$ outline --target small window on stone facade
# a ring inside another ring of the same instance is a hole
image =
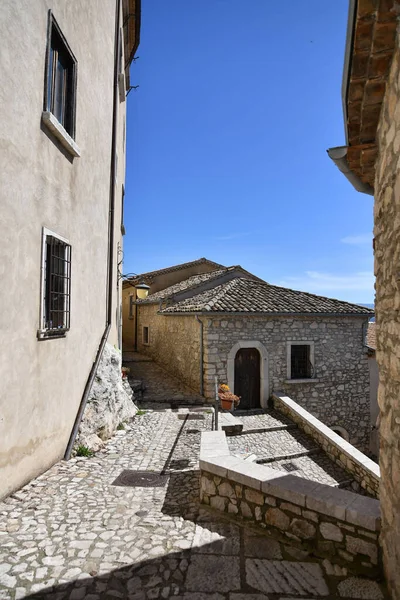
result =
[[[314,349],[312,343],[292,342],[288,344],[288,379],[298,380],[301,379],[309,379],[314,377]]]
[[[145,345],[149,345],[150,341],[149,340],[149,328],[148,326],[144,326],[143,329],[143,344]]]

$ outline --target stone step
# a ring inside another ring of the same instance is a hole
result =
[[[269,427],[262,428],[244,429],[242,430],[241,435],[253,434],[270,432],[271,431],[277,431],[290,430],[297,429],[297,425],[295,423],[291,423],[293,424],[271,426]]]
[[[224,431],[227,436],[237,435],[241,433],[243,428],[243,423],[239,419],[229,412],[219,412],[218,419],[218,429]]]
[[[310,449],[296,452],[266,457],[257,458],[256,462],[259,464],[268,464],[274,462],[290,460],[297,458],[314,455],[320,454],[322,452],[318,449]]]

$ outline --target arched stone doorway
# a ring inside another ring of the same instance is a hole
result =
[[[242,341],[235,344],[229,352],[227,364],[228,385],[235,393],[242,396],[242,400],[240,405],[240,409],[258,408],[257,407],[267,408],[269,395],[268,372],[268,355],[266,349],[260,341]]]

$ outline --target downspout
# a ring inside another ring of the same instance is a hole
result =
[[[200,320],[197,314],[195,316],[200,325],[200,393],[203,397],[204,393],[204,388],[203,367],[204,360],[203,353],[204,346],[203,335],[204,323]]]
[[[88,379],[86,383],[81,401],[64,457],[65,460],[70,460],[73,447],[97,370],[109,333],[112,321],[112,298],[113,290],[114,236],[115,190],[116,160],[117,119],[118,115],[118,74],[120,31],[119,22],[121,6],[121,0],[116,0],[115,30],[114,53],[114,87],[112,129],[111,159],[110,170],[109,211],[108,250],[108,274],[106,310],[107,310],[106,326],[99,345],[94,363],[91,368]]]

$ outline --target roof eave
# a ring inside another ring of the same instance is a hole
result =
[[[346,146],[337,147],[331,148],[327,150],[328,155],[338,168],[344,175],[355,189],[356,191],[370,195],[374,195],[374,190],[368,183],[364,183],[350,168],[347,161],[347,155],[348,147]]]
[[[346,146],[348,146],[348,128],[347,130],[348,114],[347,107],[348,91],[350,76],[350,69],[353,50],[353,45],[354,33],[356,18],[357,0],[349,0],[349,6],[346,36],[346,42],[345,49],[344,64],[342,80],[342,91],[341,89],[342,101]]]
[[[193,316],[197,315],[202,316],[214,317],[229,316],[243,316],[286,317],[348,317],[371,318],[374,314],[373,312],[357,313],[330,313],[284,312],[250,312],[239,311],[235,312],[221,311],[200,311],[196,310],[194,311],[183,311],[177,312],[158,311],[158,314],[164,316]]]
[[[125,37],[125,71],[127,90],[130,86],[130,67],[140,42],[141,14],[141,0],[124,0],[123,5],[123,21]]]

